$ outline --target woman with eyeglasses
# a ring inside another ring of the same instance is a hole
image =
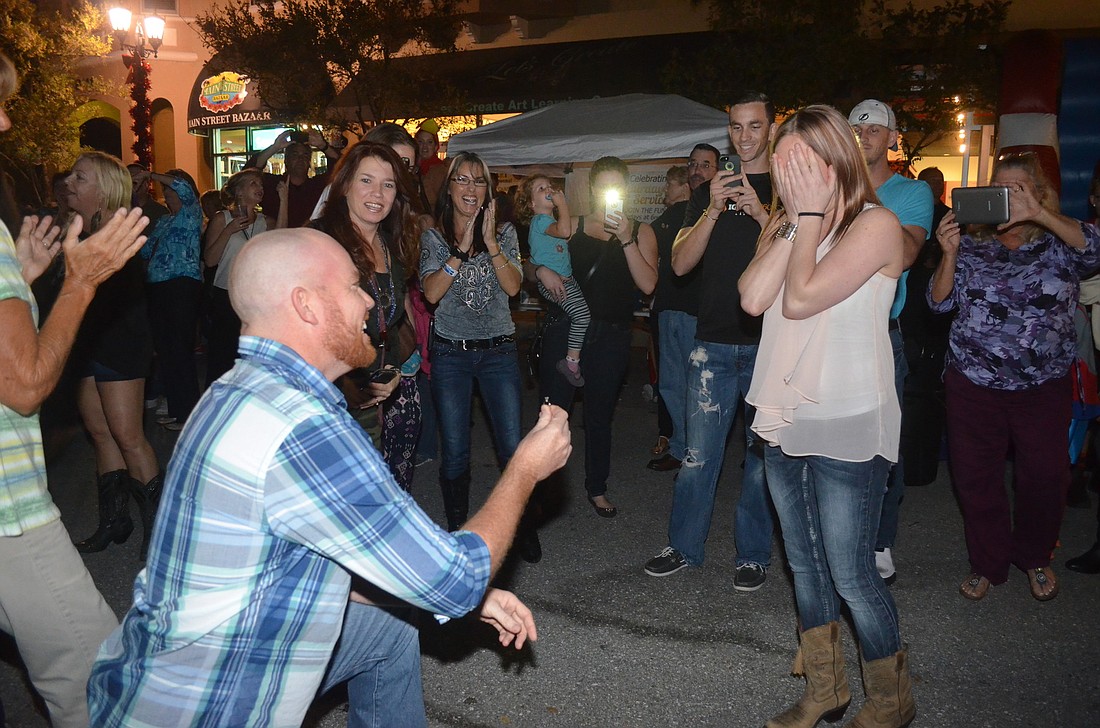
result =
[[[1100,234],[1096,227],[1060,214],[1058,197],[1034,154],[1005,155],[994,164],[991,185],[1008,187],[1010,218],[1004,225],[975,227],[963,233],[953,211],[946,214],[935,232],[944,254],[929,285],[928,299],[932,312],[957,311],[950,330],[945,380],[948,438],[953,477],[960,502],[971,571],[959,588],[966,599],[981,600],[993,586],[1006,582],[1012,564],[1027,574],[1032,597],[1042,602],[1054,598],[1060,588],[1049,561],[1058,539],[1070,476],[1068,464],[1068,426],[1072,417],[1071,365],[1077,357],[1073,315],[1079,295],[1079,280],[1100,266]],[[1004,462],[1009,452],[1014,452],[1014,505],[1004,485]]]
[[[451,160],[435,211],[437,227],[424,232],[421,238],[420,275],[425,299],[437,305],[433,338],[430,345],[432,366],[431,387],[439,421],[442,456],[440,480],[448,529],[460,529],[468,514],[471,479],[470,462],[470,418],[474,384],[478,386],[492,429],[499,464],[503,469],[521,439],[520,374],[508,297],[518,294],[523,279],[516,230],[510,223],[497,227],[488,166],[475,154],[460,153]],[[522,558],[531,562],[541,559],[541,547],[528,517],[516,539]]]

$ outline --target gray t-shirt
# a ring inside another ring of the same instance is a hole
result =
[[[508,303],[508,296],[500,285],[493,267],[505,264],[521,268],[516,230],[509,222],[499,229],[497,241],[505,260],[491,259],[487,252],[482,252],[461,265],[450,287],[439,302],[435,315],[435,332],[441,337],[454,340],[485,339],[514,333],[515,329]],[[420,275],[421,279],[441,268],[450,256],[450,247],[436,229],[428,229],[421,236]]]

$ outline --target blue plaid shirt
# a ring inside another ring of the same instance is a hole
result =
[[[147,565],[135,581],[134,602],[120,626],[103,645],[89,681],[89,700],[93,726],[299,726],[318,688],[341,627],[352,572],[402,600],[443,615],[459,617],[478,605],[489,580],[490,557],[483,539],[469,532],[449,534],[437,527],[392,478],[364,431],[347,413],[340,392],[292,350],[273,341],[244,336],[240,341],[241,361],[205,394],[187,423],[170,462]]]

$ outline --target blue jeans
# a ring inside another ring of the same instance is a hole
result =
[[[503,344],[487,350],[465,351],[447,342],[436,339],[432,344],[431,355],[432,359],[431,388],[438,419],[442,455],[440,478],[455,479],[468,473],[470,466],[471,412],[474,383],[476,379],[489,418],[499,463],[503,467],[512,456],[521,438],[520,373],[515,343]]]
[[[669,544],[683,555],[689,564],[696,566],[703,564],[705,542],[710,528],[717,482],[722,468],[727,437],[734,422],[739,404],[749,389],[758,347],[754,345],[720,344],[696,340],[690,358],[687,398],[685,457],[674,487],[674,500],[669,523]],[[750,429],[755,410],[746,405],[745,411],[746,451],[741,493],[736,512],[734,528],[737,565],[756,563],[766,567],[770,561],[773,527],[765,482],[761,443]]]
[[[397,725],[418,728],[427,726],[421,677],[419,638],[415,609],[411,607],[379,607],[349,602],[344,620],[343,628],[319,694],[347,681],[349,703],[348,728],[384,728]]]
[[[676,459],[683,460],[686,436],[686,399],[690,367],[689,360],[694,341],[697,320],[695,316],[681,311],[666,310],[659,313],[659,388],[661,397],[672,421],[672,432],[669,442],[669,452]]]
[[[877,530],[875,549],[893,548],[897,536],[900,506],[904,493],[904,463],[899,449],[898,461],[893,467],[887,480],[881,515]],[[889,333],[893,352],[895,371],[895,383],[899,404],[903,402],[904,383],[909,371],[907,360],[905,356],[903,338],[900,328],[893,328]]]
[[[879,520],[885,483],[891,464],[880,456],[865,462],[846,462],[820,456],[790,457],[776,447],[768,446],[765,455],[768,484],[781,525],[787,559],[793,574],[798,614],[803,631],[838,620],[840,612],[838,596],[849,606],[864,658],[870,661],[893,655],[901,646],[896,606],[889,590],[877,572],[873,554],[874,531]]]

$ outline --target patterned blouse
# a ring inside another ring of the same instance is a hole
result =
[[[1065,375],[1076,357],[1076,343],[1073,314],[1078,299],[1080,279],[1089,276],[1100,264],[1100,231],[1094,226],[1081,222],[1087,244],[1083,250],[1074,249],[1050,233],[1013,251],[994,241],[962,236],[951,294],[939,304],[931,299],[931,283],[926,295],[932,312],[941,313],[958,308],[950,333],[948,363],[976,385],[1002,390],[1025,390]]]

